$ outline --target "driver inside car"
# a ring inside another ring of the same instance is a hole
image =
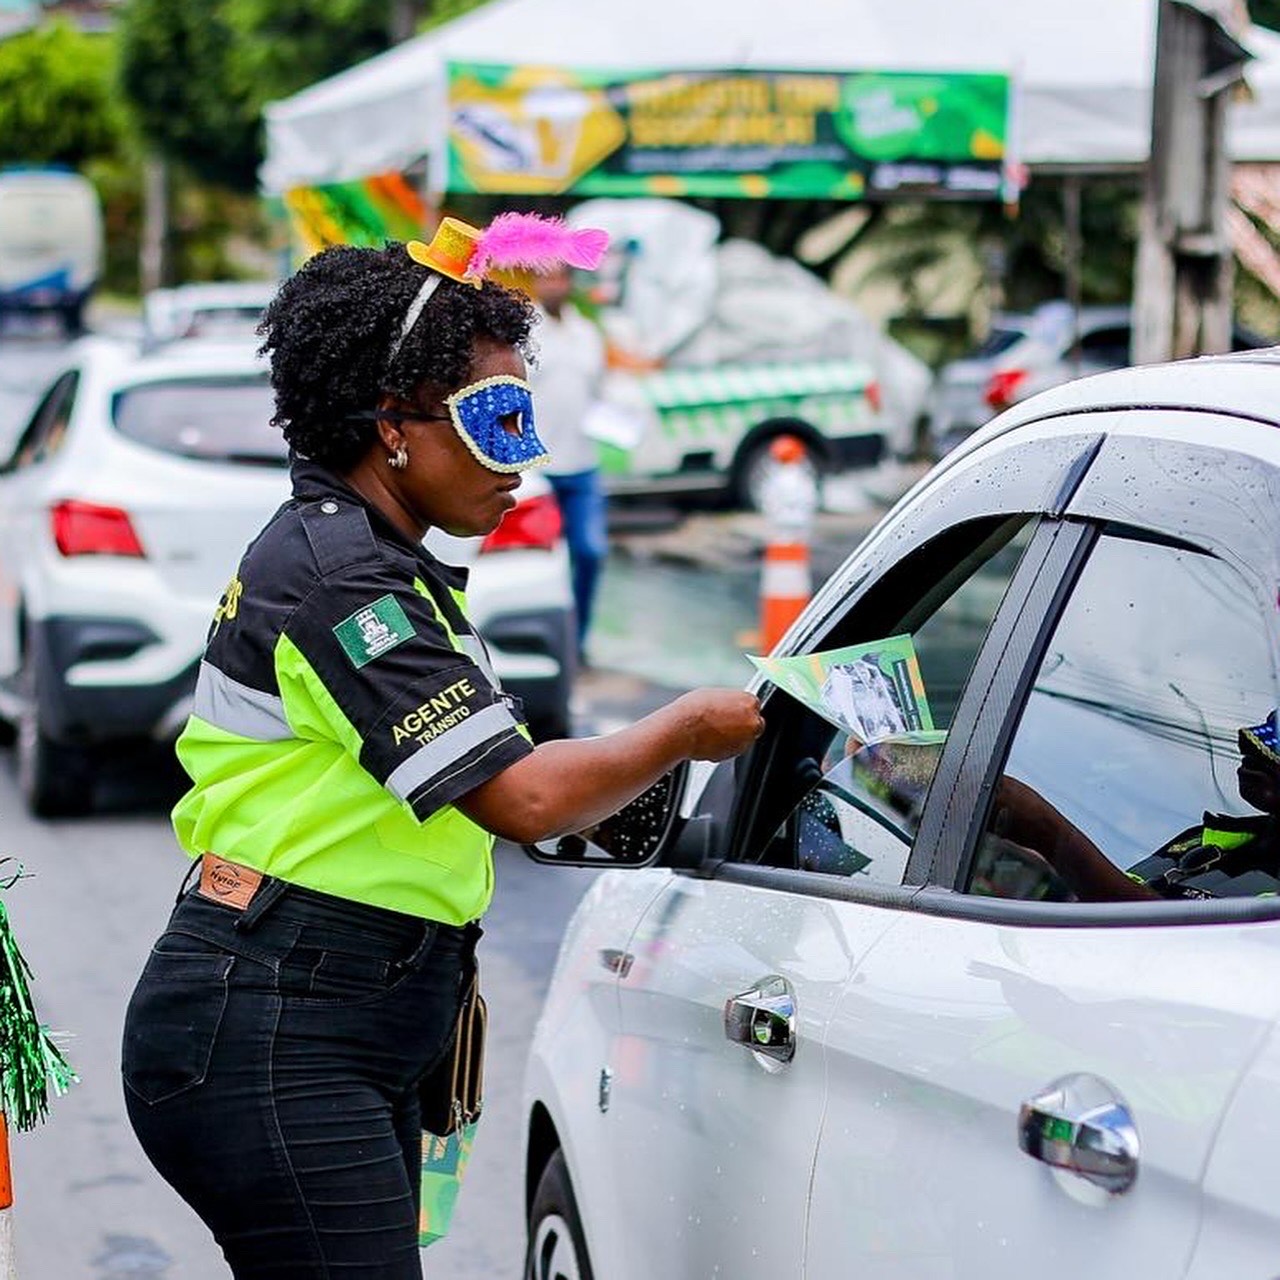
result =
[[[867,743],[853,733],[835,733],[820,765],[810,758],[801,763],[808,768],[809,789],[793,813],[795,864],[799,869],[851,876],[869,870],[877,856],[888,856],[896,863],[909,847],[942,749],[942,742],[889,738]]]
[[[979,851],[969,892],[1003,897],[1102,902],[1165,899],[1199,899],[1280,894],[1280,744],[1274,708],[1262,723],[1238,729],[1237,740],[1241,758],[1237,773],[1239,795],[1260,813],[1237,816],[1205,812],[1201,822],[1183,831],[1125,871],[1115,865],[1091,840],[1034,789],[1007,775],[998,784],[989,827]]]

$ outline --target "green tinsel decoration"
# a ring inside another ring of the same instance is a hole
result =
[[[30,968],[18,947],[4,905],[0,901],[0,1108],[9,1124],[21,1131],[33,1129],[48,1113],[49,1087],[59,1097],[78,1079],[43,1025],[38,1022],[29,990]],[[0,888],[9,887],[22,876],[20,872]]]

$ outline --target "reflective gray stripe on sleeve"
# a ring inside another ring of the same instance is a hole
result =
[[[515,729],[515,723],[505,704],[495,703],[470,716],[423,746],[394,770],[386,780],[385,787],[400,800],[405,801],[424,783],[489,739]]]
[[[278,741],[295,737],[286,717],[283,701],[280,697],[252,688],[233,679],[207,661],[201,661],[193,703],[193,713],[201,719],[224,731],[257,741]]]
[[[493,687],[500,690],[501,686],[494,670],[486,646],[477,634],[462,634],[455,637],[457,647],[475,662]]]

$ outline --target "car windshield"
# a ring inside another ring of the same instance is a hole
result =
[[[113,402],[113,419],[116,429],[130,440],[167,452],[200,459],[284,466],[287,461],[287,446],[280,431],[269,424],[273,411],[273,395],[266,376],[233,377],[204,376],[142,383],[118,391]]]

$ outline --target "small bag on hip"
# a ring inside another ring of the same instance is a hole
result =
[[[425,1077],[419,1087],[423,1134],[423,1143],[419,1214],[419,1245],[424,1247],[443,1237],[449,1230],[460,1186],[470,1156],[483,1101],[483,1059],[488,1010],[478,988],[478,973],[473,966],[468,978],[453,1039],[440,1064]]]
[[[439,1064],[424,1078],[419,1087],[423,1130],[445,1138],[456,1130],[479,1119],[483,1104],[483,1064],[487,1023],[487,1006],[479,991],[478,970],[473,967],[468,977],[451,1046]]]

